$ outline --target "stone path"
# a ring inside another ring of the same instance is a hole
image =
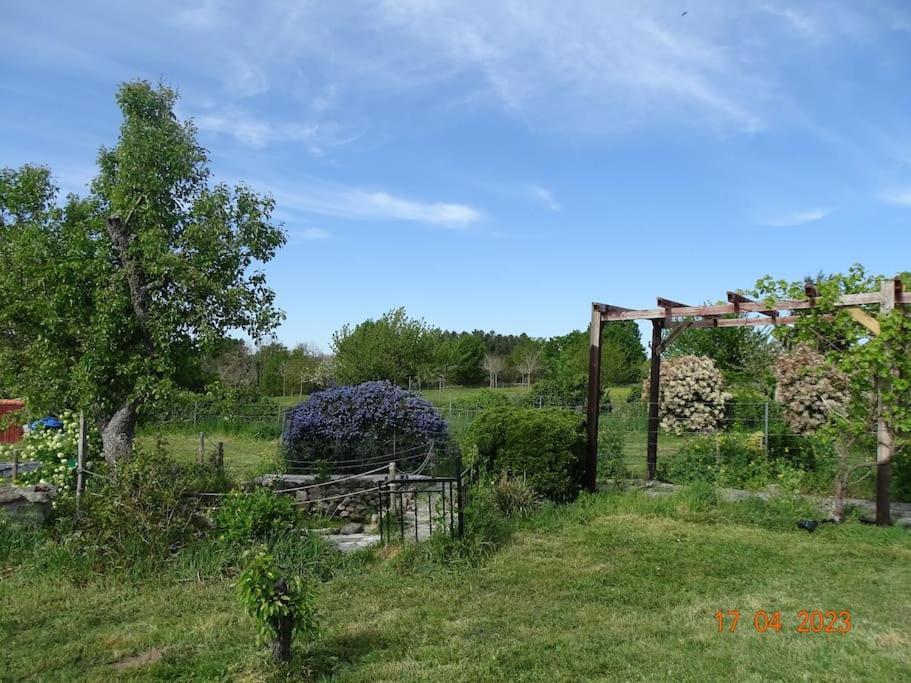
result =
[[[334,534],[325,536],[326,540],[335,545],[337,549],[344,553],[351,552],[361,549],[371,547],[380,543],[380,536],[377,534],[371,534],[360,533],[356,534]]]
[[[629,480],[626,484],[646,490],[646,495],[655,496],[671,495],[679,487],[669,483],[653,481]],[[716,490],[723,500],[735,501],[753,498],[767,499],[774,494],[764,491],[747,491],[729,488],[720,488]],[[889,505],[893,523],[898,526],[911,528],[911,503],[893,502]],[[853,498],[846,498],[844,502],[845,506],[857,508],[865,511],[871,517],[875,515],[875,505],[873,501]],[[802,497],[818,504],[823,511],[830,514],[835,505],[835,499],[827,496],[819,496],[803,495]]]
[[[374,546],[381,542],[381,537],[375,533],[364,533],[363,525],[353,524],[339,530],[331,529],[317,529],[313,531],[319,533],[342,552],[349,552]],[[417,530],[417,541],[423,541],[430,537],[433,530],[439,529],[441,521],[437,518],[431,521],[431,511],[428,507],[425,499],[421,499],[417,506],[410,502],[404,514],[405,541],[415,540],[415,526]]]

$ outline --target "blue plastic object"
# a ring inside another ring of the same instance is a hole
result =
[[[63,427],[63,422],[58,418],[54,416],[46,416],[27,425],[28,430],[33,430],[39,427],[49,430],[62,429]]]

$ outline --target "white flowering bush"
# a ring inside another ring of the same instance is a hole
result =
[[[724,416],[725,403],[731,399],[731,395],[724,391],[724,376],[710,358],[688,355],[670,358],[663,362],[661,384],[659,396],[659,410],[662,428],[677,435],[686,432],[711,432],[717,429]],[[647,400],[649,387],[646,379],[642,396]]]
[[[29,472],[20,472],[17,481],[21,485],[40,484],[50,484],[56,487],[60,493],[72,491],[75,486],[75,473],[79,430],[78,426],[79,416],[67,410],[60,417],[64,427],[60,429],[47,429],[40,427],[27,431],[21,440],[14,444],[0,444],[0,460],[12,461],[14,449],[19,452],[19,462],[35,461],[41,465],[36,470]],[[99,452],[97,431],[89,429],[89,453]],[[91,460],[87,458],[86,469],[92,468]]]
[[[799,434],[810,434],[829,422],[835,412],[843,412],[849,400],[849,381],[847,376],[828,362],[824,356],[808,344],[800,344],[790,351],[781,355],[776,361],[775,370],[777,382],[775,399],[782,406],[783,418],[793,432]]]

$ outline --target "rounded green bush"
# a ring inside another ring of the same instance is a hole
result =
[[[228,543],[247,543],[267,540],[273,536],[294,526],[297,519],[297,510],[290,496],[277,494],[264,487],[259,487],[248,493],[237,491],[225,497],[215,516],[215,522],[221,533],[222,539]]]
[[[535,409],[507,406],[488,408],[482,412],[467,431],[463,439],[464,449],[476,452],[477,462],[482,471],[492,475],[499,475],[504,472],[514,476],[524,476],[529,486],[539,495],[553,501],[566,501],[575,498],[581,486],[583,461],[586,442],[582,416],[576,413],[555,409]]]

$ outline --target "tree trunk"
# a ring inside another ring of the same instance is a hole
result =
[[[289,616],[282,616],[277,619],[277,638],[273,641],[272,652],[272,656],[274,661],[282,663],[287,663],[291,660],[292,621]]]
[[[277,617],[274,623],[276,630],[276,637],[272,645],[272,656],[274,661],[280,663],[286,663],[290,661],[291,657],[291,644],[293,628],[293,622],[291,616],[285,615]],[[275,587],[276,591],[280,594],[287,594],[288,590],[288,585],[284,578],[277,580]]]
[[[135,426],[137,419],[136,407],[132,402],[128,402],[116,411],[113,416],[102,425],[101,433],[104,457],[108,465],[114,466],[118,461],[128,457],[132,450]]]

